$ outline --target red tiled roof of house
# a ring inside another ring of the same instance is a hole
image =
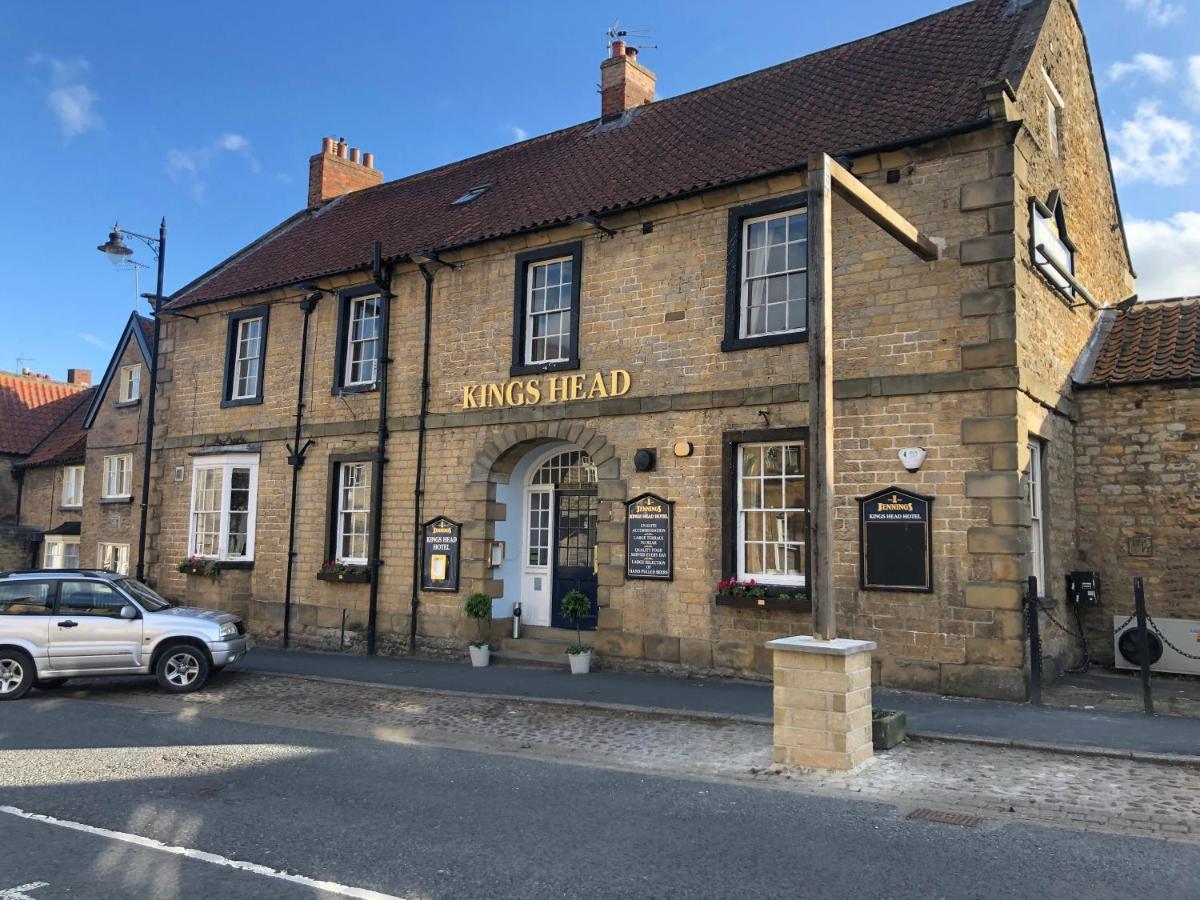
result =
[[[26,467],[82,463],[85,457],[87,432],[83,427],[83,419],[98,388],[93,387],[64,398],[47,406],[47,413],[54,412],[57,421],[20,465]]]
[[[615,127],[593,120],[403,179],[356,191],[299,213],[175,294],[170,306],[177,308],[369,266],[373,240],[381,240],[384,258],[397,258],[418,250],[444,250],[573,220],[582,215],[607,213],[802,167],[812,152],[847,153],[903,144],[931,135],[986,122],[982,85],[1006,78],[1018,84],[1048,6],[1047,0],[976,0],[897,28],[635,110]],[[491,185],[477,200],[457,206],[451,203],[474,186]]]
[[[0,372],[0,453],[27,454],[65,415],[55,403],[75,396],[85,389],[85,385],[54,381],[41,376],[4,372]]]
[[[1126,312],[1116,312],[1107,328],[1086,383],[1094,385],[1189,380],[1200,382],[1200,296],[1138,303]]]

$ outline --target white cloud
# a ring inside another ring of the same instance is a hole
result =
[[[1193,107],[1200,109],[1200,55],[1189,57],[1188,64],[1188,97],[1189,101]]]
[[[203,173],[219,155],[229,153],[241,156],[246,162],[251,172],[256,173],[261,172],[261,165],[255,156],[249,140],[237,133],[224,133],[204,147],[192,150],[182,150],[175,148],[168,151],[166,161],[167,172],[175,182],[187,184],[194,200],[202,203],[206,199],[208,186]]]
[[[1185,14],[1184,5],[1166,0],[1124,0],[1124,4],[1127,10],[1141,14],[1149,24],[1158,27],[1165,27],[1183,18]]]
[[[102,339],[96,335],[91,333],[78,333],[78,337],[88,343],[103,348],[107,348],[107,344]]]
[[[1172,118],[1161,113],[1157,102],[1145,101],[1138,106],[1133,118],[1124,121],[1110,139],[1114,148],[1113,167],[1117,177],[1130,182],[1144,180],[1160,185],[1176,185],[1184,183],[1190,173],[1190,164],[1198,144],[1198,133],[1196,128],[1184,120]]]
[[[514,125],[509,127],[511,132],[516,142],[525,141],[528,137],[528,132],[523,128]]]
[[[46,103],[58,122],[63,135],[67,140],[100,127],[104,123],[95,109],[98,98],[94,91],[85,83],[84,77],[90,67],[86,59],[64,60],[36,53],[28,59],[32,66],[46,66],[50,70]]]
[[[1174,76],[1175,70],[1174,61],[1151,53],[1138,53],[1129,61],[1120,61],[1113,64],[1109,70],[1109,76],[1112,81],[1118,81],[1129,75],[1143,75],[1153,81],[1159,83],[1166,83]]]
[[[1135,270],[1139,273],[1137,283],[1138,293],[1142,299],[1200,295],[1200,211],[1185,211],[1177,213],[1165,220],[1131,220],[1126,227]]]

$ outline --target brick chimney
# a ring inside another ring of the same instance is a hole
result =
[[[383,179],[382,173],[374,168],[374,158],[372,153],[362,152],[357,148],[348,148],[344,138],[325,137],[323,141],[322,151],[310,158],[308,207],[315,207],[332,198],[381,183]]]
[[[89,369],[83,369],[69,368],[67,371],[67,383],[83,386],[90,386],[92,383],[92,371]]]
[[[653,102],[656,77],[652,72],[637,62],[637,49],[626,45],[624,41],[614,40],[611,45],[611,56],[601,63],[601,75],[602,119],[606,121],[616,118],[631,109]]]

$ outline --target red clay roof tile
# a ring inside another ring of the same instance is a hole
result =
[[[1009,0],[977,0],[888,31],[638,109],[619,127],[601,126],[594,120],[409,177],[348,194],[298,214],[175,294],[171,306],[176,308],[369,266],[373,240],[381,241],[385,258],[397,258],[418,250],[442,250],[665,199],[803,166],[812,152],[843,153],[910,142],[915,138],[987,121],[981,85],[1004,78],[1019,82],[1047,8],[1046,0],[1027,5]],[[481,183],[493,186],[472,203],[454,206],[451,201]]]
[[[1088,384],[1119,384],[1200,379],[1200,296],[1138,303],[1127,312],[1117,312],[1098,352],[1092,371],[1087,380]]]
[[[57,406],[57,402],[78,395],[85,386],[62,382],[52,381],[46,378],[0,371],[0,453],[23,455],[29,453],[66,414]]]

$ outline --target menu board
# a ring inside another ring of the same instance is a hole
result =
[[[673,580],[673,503],[649,492],[626,502],[626,554],[625,575],[626,579]]]
[[[860,585],[863,590],[877,590],[927,592],[933,591],[932,574],[931,518],[932,498],[905,491],[894,486],[860,499]]]
[[[461,537],[461,525],[445,517],[438,517],[423,525],[423,546],[422,589],[453,592],[458,590]]]

